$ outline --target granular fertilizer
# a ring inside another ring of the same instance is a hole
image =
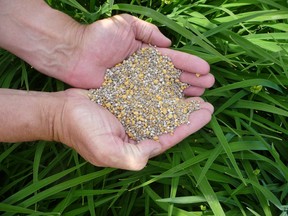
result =
[[[182,71],[175,68],[171,60],[168,56],[161,55],[160,52],[153,47],[147,47],[139,50],[121,63],[106,71],[104,83],[99,89],[90,89],[88,94],[90,99],[100,105],[106,108],[117,117],[124,127],[126,132],[130,138],[136,141],[140,141],[146,139],[153,139],[158,141],[158,136],[165,133],[173,134],[174,129],[182,124],[189,124],[189,115],[194,111],[199,109],[199,102],[194,100],[184,100],[183,90],[190,85],[180,82],[179,78]]]

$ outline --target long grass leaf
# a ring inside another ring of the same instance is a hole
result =
[[[81,164],[81,165],[73,167],[69,169],[65,170],[61,172],[46,178],[39,181],[34,184],[27,186],[21,190],[9,197],[4,200],[4,202],[9,204],[13,204],[29,196],[35,192],[36,191],[58,180],[70,173],[78,169],[78,167],[82,166],[85,164]]]
[[[67,212],[63,213],[63,216],[68,216],[81,215],[88,212],[89,210],[88,211],[88,206],[79,206],[79,207]],[[111,196],[102,198],[96,201],[95,202],[94,204],[95,208],[100,206],[104,204],[109,202],[110,201],[116,197],[114,196],[118,196],[117,195],[113,195]]]
[[[174,176],[176,177],[173,177],[171,181],[170,198],[174,198],[176,196],[179,184],[179,176]],[[173,161],[172,166],[175,166],[179,164],[180,162],[180,158],[179,153],[178,155],[177,153],[173,155]],[[172,204],[171,203],[168,209],[168,216],[172,216],[174,205]]]
[[[219,56],[222,60],[230,63],[230,60],[225,57],[212,47],[195,36],[193,33],[181,26],[171,20],[164,15],[152,9],[145,7],[133,5],[125,4],[116,4],[111,8],[114,10],[118,10],[136,13],[147,16],[160,23],[177,32],[187,39],[192,40],[200,46],[212,54]]]
[[[283,174],[286,180],[287,178],[288,180],[288,168],[281,160],[278,153],[277,153],[273,147],[274,146],[270,147],[269,145],[265,140],[264,138],[260,136],[258,132],[246,123],[243,121],[241,121],[241,124],[245,127],[251,132],[253,133],[255,137],[256,137],[265,145],[266,145],[269,151],[277,163],[278,170],[279,168]]]
[[[200,203],[207,202],[207,201],[204,197],[200,196],[186,196],[184,197],[179,197],[169,198],[165,198],[157,200],[155,201],[160,202],[164,202],[178,204],[183,204]]]
[[[248,94],[248,93],[243,90],[242,90],[238,92],[230,98],[224,103],[219,107],[217,109],[214,114],[215,115],[216,115],[223,112],[226,109],[231,106],[242,98]]]
[[[60,1],[73,7],[78,9],[79,10],[84,12],[87,13],[89,12],[79,3],[75,0],[60,0]]]
[[[237,103],[232,106],[234,108],[249,109],[263,111],[269,113],[273,113],[278,115],[282,115],[283,116],[288,117],[288,111],[281,109],[272,105],[267,104],[262,102],[251,101],[245,100],[239,100]]]
[[[159,195],[148,186],[146,186],[145,185],[144,190],[150,197],[153,201],[155,201],[158,206],[162,209],[167,212],[168,208],[169,208],[169,204],[167,203],[157,202],[157,200],[161,200],[160,199]],[[173,210],[172,214],[176,216],[194,216],[195,214],[175,207]]]
[[[218,124],[217,119],[213,116],[211,121],[210,124],[215,134],[218,138],[219,140],[219,144],[222,145],[222,146],[226,153],[233,166],[242,182],[245,184],[246,184],[243,176],[232,153],[231,149],[224,135],[222,130],[221,129],[220,125]]]
[[[0,158],[0,165],[4,159],[5,161],[5,157],[6,159],[18,146],[22,143],[18,143],[16,144],[10,145],[12,146],[8,148],[8,149],[1,153]]]
[[[83,175],[59,184],[45,190],[32,197],[27,199],[21,203],[21,206],[27,207],[32,205],[54,194],[72,187],[97,178],[105,175],[112,172],[114,169],[107,168],[100,171],[94,173],[86,174],[88,175]]]
[[[267,201],[257,189],[256,191],[254,186],[253,186],[256,195],[258,199],[262,209],[263,209],[264,214],[267,216],[272,216],[272,214]],[[242,163],[250,180],[255,182],[255,184],[259,184],[258,180],[256,176],[253,172],[252,166],[251,165],[249,161],[246,160],[242,162]]]
[[[37,213],[37,215],[48,215],[43,212],[39,212],[31,209],[24,208],[19,206],[13,205],[2,203],[0,203],[0,213],[1,211],[4,212],[8,212],[22,214],[33,214]]]
[[[283,20],[288,18],[287,10],[278,11],[274,10],[267,10],[265,11],[270,12],[265,15],[262,15],[249,20],[251,22],[260,22],[276,20]],[[216,21],[220,23],[228,22],[233,20],[236,18],[229,16],[222,16],[224,17],[220,17],[213,19]],[[238,18],[250,16],[249,15],[255,14],[255,11],[249,11],[251,12],[246,12],[237,14],[237,16]]]
[[[214,214],[217,215],[222,216],[220,215],[225,215],[224,211],[211,185],[205,176],[204,176],[201,181],[200,180],[198,186],[206,200]],[[184,142],[186,143],[181,143],[183,144],[179,146],[182,148],[182,153],[185,159],[186,160],[190,158],[191,156],[195,156],[189,144],[190,143]],[[199,178],[201,174],[201,169],[199,165],[200,164],[196,164],[192,166],[190,170],[195,179],[199,179]]]
[[[207,37],[211,37],[211,36],[223,31],[224,30],[228,29],[234,26],[236,25],[234,24],[238,24],[242,22],[247,21],[256,17],[269,13],[270,12],[264,11],[259,11],[257,12],[256,12],[240,18],[237,18],[237,17],[230,21],[226,22],[222,22],[222,24],[212,29],[211,29],[204,33],[205,36]]]
[[[223,149],[221,145],[218,145],[211,153],[211,154],[202,170],[200,176],[199,174],[199,178],[197,180],[196,186],[198,186],[201,182],[205,176],[207,172],[210,168],[210,167],[212,164],[216,159],[222,152]]]
[[[25,61],[21,61],[21,67],[22,71],[21,80],[21,85],[22,87],[24,83],[25,84],[26,90],[30,91],[29,90],[29,87],[28,74],[25,63],[23,62]]]
[[[261,85],[262,86],[273,89],[281,93],[282,93],[282,90],[278,85],[271,81],[264,79],[248,79],[250,80],[246,80],[234,83],[224,86],[211,90],[205,94],[206,96],[217,95],[221,93],[235,89],[248,87]]]

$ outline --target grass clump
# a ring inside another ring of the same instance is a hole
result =
[[[146,168],[138,173],[107,168],[98,168],[86,163],[73,151],[55,143],[44,142],[7,144],[1,144],[0,167],[1,182],[0,187],[0,210],[3,215],[35,214],[40,215],[215,215],[287,215],[288,195],[287,140],[288,136],[288,102],[287,91],[288,79],[287,2],[259,0],[247,1],[172,1],[167,4],[163,1],[108,1],[104,2],[67,0],[56,1],[50,0],[52,6],[68,14],[83,23],[88,23],[118,13],[127,12],[154,23],[173,41],[173,48],[202,57],[211,64],[211,71],[216,79],[216,84],[211,90],[207,90],[204,97],[215,106],[215,113],[210,124],[165,153],[151,160]],[[8,52],[0,50],[0,87],[52,91],[65,89],[63,83],[39,74]]]

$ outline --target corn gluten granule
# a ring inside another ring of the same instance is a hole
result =
[[[180,82],[179,78],[182,71],[175,68],[170,58],[162,55],[153,47],[147,47],[139,50],[121,63],[106,71],[104,83],[99,89],[90,89],[88,94],[90,99],[106,108],[117,117],[124,127],[126,132],[131,139],[138,141],[146,139],[151,139],[158,140],[158,136],[165,133],[173,134],[174,129],[182,124],[189,124],[189,115],[194,111],[199,109],[199,102],[192,100],[184,100],[183,90],[190,85]]]

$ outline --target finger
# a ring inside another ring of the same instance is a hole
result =
[[[194,96],[199,96],[203,95],[204,91],[205,93],[205,88],[190,86],[184,90],[184,94],[187,96],[192,96],[196,97]]]
[[[171,41],[165,36],[164,36],[156,26],[150,23],[144,21],[133,16],[126,14],[122,15],[122,17],[127,20],[126,21],[130,22],[131,27],[134,32],[136,39],[148,44],[151,44],[160,47],[168,47],[171,45]]]
[[[209,65],[206,61],[199,57],[186,53],[170,49],[164,48],[156,48],[164,55],[166,55],[170,57],[172,61],[176,68],[180,69],[187,72],[197,74],[203,75],[208,74],[210,70],[210,66]]]
[[[180,81],[183,82],[187,83],[193,86],[205,88],[209,88],[212,87],[215,81],[215,80],[214,76],[210,73],[204,75],[200,75],[200,76],[197,74],[186,72],[182,72],[180,76]]]

